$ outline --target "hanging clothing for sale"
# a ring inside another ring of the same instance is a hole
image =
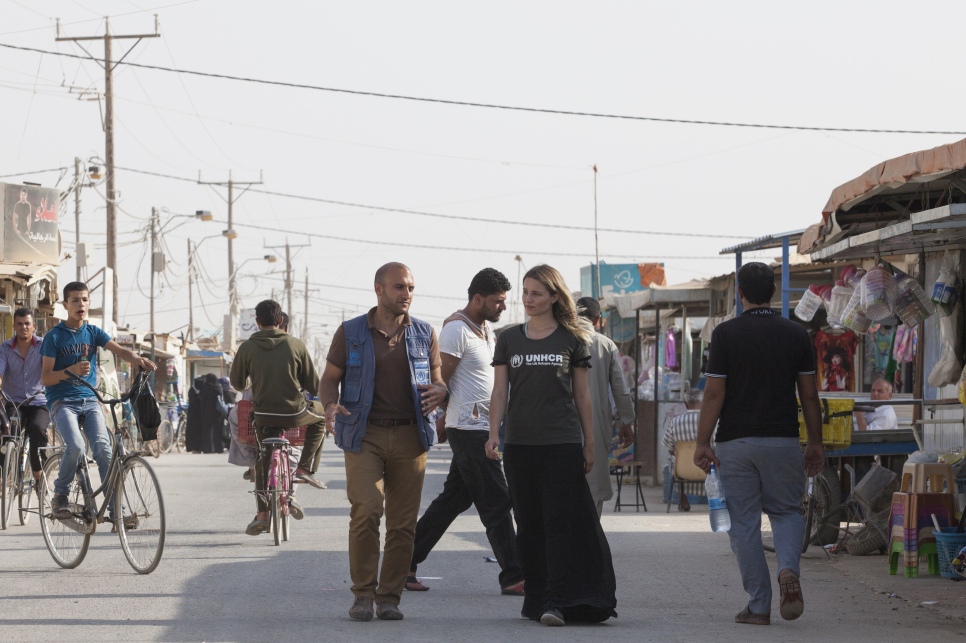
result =
[[[856,335],[850,331],[839,334],[834,334],[819,330],[815,337],[815,346],[817,366],[817,381],[819,390],[825,392],[848,391],[854,391],[854,360],[858,339]]]
[[[918,333],[916,329],[907,327],[904,324],[897,327],[893,353],[894,359],[899,363],[906,363],[913,362],[916,354],[917,340]]]
[[[673,326],[667,330],[665,341],[665,367],[669,369],[675,369],[678,367],[676,330]]]
[[[872,334],[873,356],[873,380],[877,377],[881,377],[886,373],[892,353],[893,341],[896,331],[896,327],[889,327],[881,326]]]

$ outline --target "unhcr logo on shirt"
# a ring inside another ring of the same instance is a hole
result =
[[[517,368],[522,366],[525,360],[527,366],[551,366],[558,367],[563,364],[563,355],[557,354],[529,354],[525,355],[515,354],[510,358],[510,367]]]

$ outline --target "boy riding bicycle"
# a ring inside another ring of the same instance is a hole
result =
[[[85,452],[85,444],[81,430],[86,435],[102,479],[106,477],[111,460],[111,444],[99,403],[91,390],[68,381],[72,375],[80,378],[97,387],[97,348],[102,347],[139,369],[157,370],[154,363],[119,345],[104,331],[86,322],[90,304],[89,288],[82,282],[72,282],[63,287],[64,305],[69,317],[48,332],[41,347],[42,363],[41,381],[46,388],[47,405],[65,448],[51,503],[53,518],[71,518],[67,494]]]

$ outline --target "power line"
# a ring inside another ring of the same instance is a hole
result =
[[[462,216],[363,204],[273,191],[255,188],[251,188],[250,191],[271,196],[350,207],[402,214],[406,214],[436,218],[488,224],[496,224],[546,228],[558,230],[563,229],[584,232],[594,231],[594,227],[507,220]],[[671,236],[693,238],[737,239],[750,240],[750,235],[717,235],[711,234],[637,230],[606,228],[597,228],[602,232],[659,236]],[[195,183],[195,179],[149,171],[117,166],[117,169],[156,177]]]
[[[115,64],[152,70],[266,85],[389,99],[456,106],[506,110],[545,114],[664,123],[749,128],[828,132],[880,133],[899,134],[966,135],[966,131],[945,131],[830,127],[733,122],[690,119],[682,119],[575,111],[547,108],[539,108],[413,96],[318,86],[314,85],[190,70],[126,61],[120,61]],[[51,55],[85,59],[78,55],[4,43],[0,43],[0,47]]]

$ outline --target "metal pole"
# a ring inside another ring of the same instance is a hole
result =
[[[789,319],[789,296],[790,278],[789,255],[789,238],[787,235],[782,237],[782,269],[781,273],[782,285],[781,306],[782,304],[782,316]]]
[[[592,296],[598,299],[602,298],[602,286],[600,276],[600,265],[598,243],[598,219],[597,196],[597,174],[598,172],[596,164],[593,166],[594,176],[594,227],[595,249],[596,288],[596,293],[592,287]]]
[[[107,247],[106,252],[106,265],[113,270],[113,321],[117,324],[119,317],[119,298],[117,286],[117,257],[116,242],[117,228],[114,153],[114,129],[112,47],[112,42],[107,17],[105,17],[104,52],[105,87],[105,118],[104,122],[105,136],[106,194]]]
[[[302,330],[302,339],[305,344],[308,340],[309,299],[309,274],[307,266],[305,269],[305,281],[304,304],[304,308]]]
[[[737,276],[742,264],[742,254],[739,250],[736,254],[736,263],[734,283],[735,291],[735,316],[741,315],[743,311],[743,308],[738,290],[738,285]]]
[[[188,309],[189,315],[189,323],[187,339],[188,342],[193,341],[193,330],[194,326],[193,319],[193,256],[192,243],[191,239],[187,239],[188,249],[188,293],[189,305]]]
[[[237,313],[237,309],[236,288],[235,283],[236,278],[233,259],[233,240],[229,233],[228,242],[228,257],[230,314],[234,317]],[[233,182],[229,174],[228,189],[228,230],[233,230]]]
[[[76,281],[81,282],[81,267],[82,259],[79,254],[81,241],[80,232],[81,198],[81,174],[80,172],[81,160],[75,156],[74,162],[75,176],[75,252],[76,274]]]
[[[151,361],[156,363],[155,309],[155,256],[157,241],[157,224],[159,215],[157,208],[152,208],[150,224],[150,292],[150,322],[151,344]],[[150,376],[150,383],[153,391],[155,389],[155,374],[153,371]]]
[[[293,278],[290,253],[290,247],[288,242],[286,240],[285,252],[286,250],[286,264],[285,283],[287,303],[287,310],[290,316],[293,316],[294,312],[292,305],[292,300]]]

